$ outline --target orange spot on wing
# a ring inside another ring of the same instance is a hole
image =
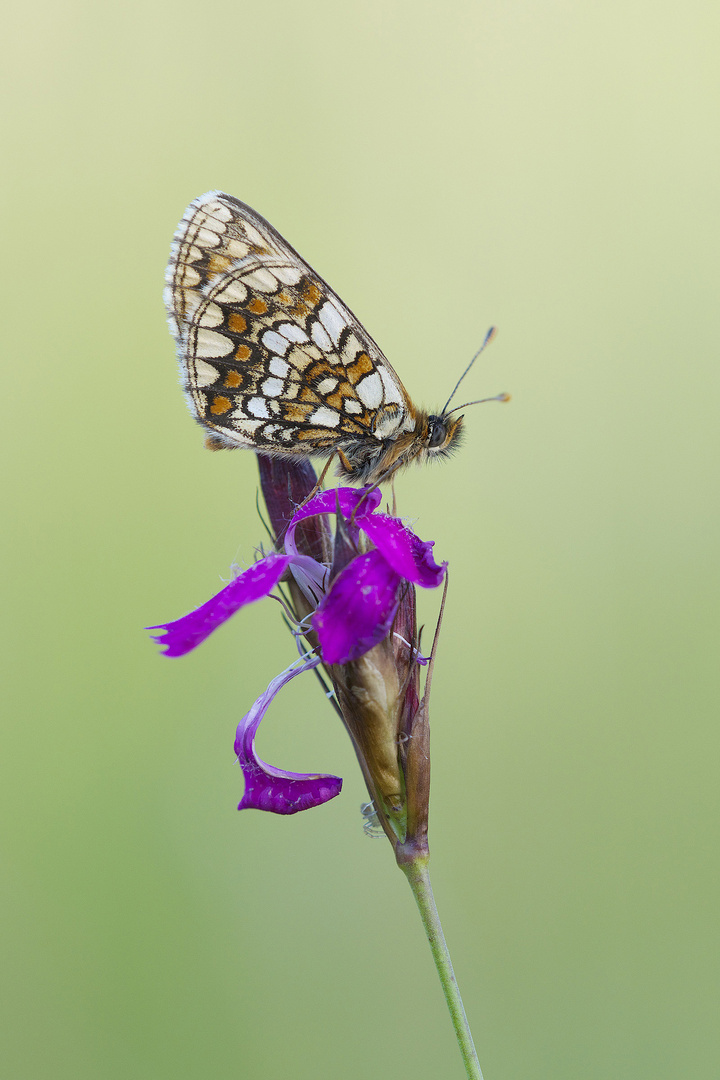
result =
[[[236,370],[230,370],[227,374],[223,385],[228,388],[237,388],[242,384],[243,380],[241,375]]]
[[[251,356],[252,350],[248,345],[244,344],[240,344],[236,350],[235,355],[235,359],[242,361],[245,361]]]
[[[230,399],[224,396],[216,396],[213,400],[210,410],[213,415],[221,415],[229,411],[232,406]]]
[[[302,292],[302,296],[306,303],[312,307],[316,306],[322,295],[321,289],[315,282],[308,280],[304,286]]]
[[[254,297],[247,306],[248,310],[256,314],[265,314],[269,308],[267,304],[261,297]]]
[[[373,370],[373,365],[367,353],[361,353],[353,363],[346,368],[347,377],[354,386],[365,375],[369,373]]]
[[[283,418],[288,421],[296,423],[301,423],[306,420],[311,411],[313,411],[314,405],[293,404],[285,405],[283,412]]]
[[[228,329],[238,333],[244,333],[247,328],[247,322],[244,316],[238,313],[231,313],[228,318]]]
[[[337,374],[335,369],[326,360],[318,360],[309,367],[304,370],[304,378],[309,382],[329,377],[337,379]]]

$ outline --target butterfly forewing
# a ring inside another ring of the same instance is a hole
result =
[[[176,233],[167,272],[166,302],[171,329],[176,339],[184,386],[194,414],[218,445],[246,445],[272,454],[324,454],[368,440],[375,445],[415,430],[415,410],[398,377],[371,337],[331,289],[260,215],[234,197],[212,191],[191,203]]]

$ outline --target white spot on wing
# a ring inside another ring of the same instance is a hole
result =
[[[338,378],[330,377],[322,380],[317,386],[317,392],[322,395],[326,395],[332,392],[338,386]]]
[[[386,403],[401,403],[403,399],[399,388],[388,370],[381,365],[378,370],[383,383],[385,392],[384,397]]]
[[[309,340],[307,335],[303,329],[295,323],[281,323],[277,328],[279,332],[290,341],[299,343],[303,343]]]
[[[215,294],[215,299],[221,303],[241,303],[246,300],[248,293],[246,286],[240,281],[232,281],[219,293]]]
[[[267,378],[263,383],[261,387],[262,393],[267,397],[273,398],[281,395],[284,387],[284,380],[277,378]]]
[[[330,301],[326,301],[318,313],[319,318],[334,344],[337,346],[341,334],[347,325],[343,317],[338,310]]]
[[[303,271],[297,267],[291,266],[277,266],[273,268],[273,272],[282,283],[288,285],[295,285],[299,282],[303,275]]]
[[[223,335],[214,331],[202,328],[197,331],[196,338],[196,347],[195,352],[196,356],[209,358],[225,356],[233,349],[233,343],[230,339]]]
[[[262,248],[267,248],[267,244],[265,239],[257,229],[248,222],[246,221],[243,223],[245,232],[250,242],[251,243]]]
[[[289,340],[285,337],[273,330],[266,330],[262,335],[261,340],[263,345],[272,352],[284,357],[290,346]]]
[[[197,270],[190,266],[185,266],[178,268],[177,279],[177,283],[181,286],[187,288],[197,285],[201,280],[200,275]]]
[[[331,409],[324,407],[320,407],[308,418],[309,422],[317,424],[326,427],[336,427],[340,422],[340,417],[338,413]]]
[[[373,409],[377,409],[382,402],[383,386],[378,372],[374,371],[359,381],[355,388],[356,394],[367,408]]]
[[[345,399],[344,404],[345,411],[351,414],[358,414],[362,412],[363,408],[360,402],[354,399]]]
[[[248,253],[249,249],[248,245],[234,238],[230,238],[226,244],[226,251],[229,257],[237,259],[244,258]]]
[[[259,397],[254,397],[248,400],[246,407],[248,413],[253,416],[265,419],[269,418],[269,413],[268,413],[265,401]]]
[[[278,280],[270,271],[263,267],[261,267],[244,276],[244,280],[251,289],[266,293],[274,292],[278,287]]]
[[[194,371],[193,376],[193,381],[196,386],[201,387],[207,387],[216,381],[219,377],[219,371],[212,365],[201,359],[196,359],[193,364]]]
[[[224,316],[222,310],[216,303],[208,303],[199,318],[198,323],[201,326],[213,327],[222,324]]]
[[[275,356],[273,356],[270,361],[269,366],[269,370],[271,374],[284,378],[289,373],[289,366],[287,362]]]
[[[220,237],[216,231],[208,227],[200,227],[195,233],[193,237],[195,243],[202,247],[216,247],[220,242]]]
[[[313,320],[311,331],[311,336],[314,342],[325,352],[329,352],[332,348],[332,344],[329,336],[322,324],[317,320]]]

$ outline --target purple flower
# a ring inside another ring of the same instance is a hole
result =
[[[419,691],[419,669],[427,662],[418,655],[414,587],[436,588],[445,578],[446,566],[434,562],[431,542],[423,542],[398,518],[378,511],[381,495],[378,489],[336,488],[314,494],[315,476],[308,463],[289,463],[259,456],[261,479],[277,549],[261,557],[203,605],[174,622],[151,628],[164,631],[156,637],[168,656],[182,656],[204,641],[213,631],[243,607],[286,586],[285,609],[292,623],[301,656],[269,684],[237,727],[235,750],[247,784],[239,809],[251,807],[288,815],[330,800],[341,792],[342,779],[328,774],[296,774],[270,766],[258,757],[253,746],[257,728],[278,692],[299,673],[321,667],[333,686],[330,695],[354,743],[378,820],[398,851],[411,840],[415,854],[426,842],[429,771],[427,748],[427,709]]]
[[[375,512],[382,496],[377,489],[367,492],[351,488],[337,488],[318,493],[299,509],[289,521],[284,540],[285,553],[272,552],[264,556],[197,609],[172,622],[149,628],[164,631],[154,639],[165,648],[167,656],[183,656],[203,642],[212,632],[244,606],[271,594],[288,570],[312,608],[310,623],[318,638],[323,663],[344,664],[357,659],[388,635],[399,605],[401,587],[404,581],[430,588],[440,585],[446,568],[435,563],[432,556],[432,542],[423,542],[397,518]],[[299,551],[295,534],[301,522],[320,515],[335,515],[342,518],[354,553],[334,576],[332,566]],[[375,545],[371,550],[361,551],[363,535]]]

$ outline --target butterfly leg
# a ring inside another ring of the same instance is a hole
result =
[[[306,505],[322,488],[323,483],[335,455],[339,454],[343,459],[345,456],[340,449],[335,449],[326,462],[314,487],[296,509],[296,512]]]
[[[404,463],[402,459],[398,459],[387,469],[383,473],[376,482],[364,490],[363,496],[353,511],[352,519],[353,523],[355,516],[369,495],[388,479],[393,477],[393,514],[395,514],[394,474]]]
[[[336,448],[336,452],[343,466],[348,474],[352,474],[353,468],[349,460],[340,447]]]
[[[343,453],[340,451],[335,450],[329,457],[322,470],[315,486],[310,495],[306,498],[305,503],[316,494],[322,487],[325,478],[335,455],[335,453]]]

